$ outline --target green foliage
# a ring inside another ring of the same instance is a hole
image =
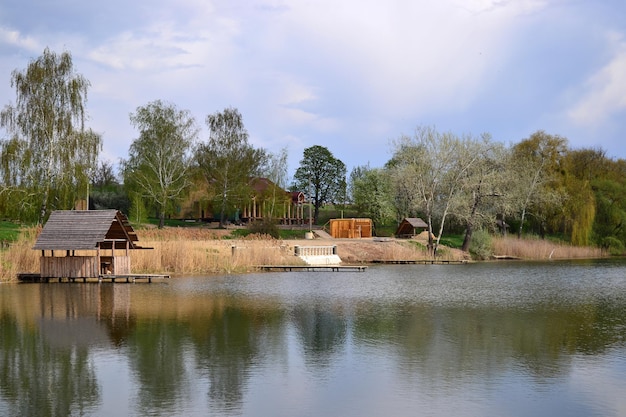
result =
[[[346,181],[346,167],[344,163],[333,156],[327,148],[317,145],[304,149],[303,158],[294,176],[294,183],[293,188],[308,194],[314,206],[314,212],[313,216],[315,223],[317,221],[320,209],[325,203],[341,203],[345,202],[347,188]]]
[[[463,243],[464,237],[463,235],[445,235],[440,239],[440,243],[443,245],[453,248],[461,248]]]
[[[214,189],[219,209],[214,212],[219,214],[221,227],[225,225],[229,208],[239,206],[250,198],[251,191],[249,185],[250,179],[259,174],[266,161],[266,150],[253,148],[248,142],[248,133],[244,126],[242,116],[236,108],[227,108],[222,111],[207,116],[206,121],[210,131],[208,143],[201,143],[196,150],[195,157],[198,169],[205,179]]]
[[[286,240],[293,239],[304,239],[306,231],[302,229],[293,230],[287,229],[278,229],[278,239]],[[257,233],[251,229],[247,228],[243,228],[241,229],[234,229],[231,233],[229,237],[232,238],[242,238]]]
[[[191,156],[190,151],[197,134],[196,122],[187,110],[179,110],[173,105],[157,100],[137,109],[130,117],[131,122],[140,132],[139,136],[131,145],[129,151],[129,159],[122,162],[124,182],[133,192],[137,193],[155,206],[161,220],[158,227],[163,227],[165,216],[173,212],[178,200],[182,198],[191,184],[190,174],[191,164]]]
[[[0,221],[0,242],[7,242],[14,241],[18,238],[20,231],[20,226],[16,223],[5,221]]]
[[[351,197],[354,205],[362,216],[371,218],[375,226],[378,227],[395,219],[395,210],[393,206],[393,200],[390,180],[387,172],[381,169],[373,169],[368,166],[364,166],[354,168],[350,176],[350,185]]]
[[[469,251],[475,258],[482,259],[488,259],[492,254],[492,243],[490,234],[484,230],[478,230],[473,232]]]
[[[273,219],[266,217],[259,221],[254,221],[247,227],[251,234],[267,235],[277,239],[280,237],[279,229],[276,223]]]
[[[610,179],[595,180],[593,185],[596,201],[596,215],[594,221],[593,230],[596,242],[602,244],[603,239],[609,237],[613,237],[626,244],[626,184]]]
[[[601,242],[601,246],[606,250],[612,255],[620,255],[624,254],[625,246],[623,242],[612,236],[604,237]]]
[[[86,113],[85,106],[89,81],[81,75],[75,73],[71,56],[68,51],[58,55],[46,48],[41,56],[31,61],[25,71],[13,70],[11,84],[16,90],[16,104],[7,104],[0,114],[0,125],[8,130],[11,136],[0,142],[0,179],[2,204],[7,210],[23,220],[36,220],[41,224],[51,209],[71,209],[77,199],[86,197],[91,173],[95,168],[98,154],[101,148],[101,139],[99,134],[85,128]]]
[[[141,224],[148,223],[148,212],[146,208],[143,200],[139,194],[133,193],[130,199],[130,208],[127,214],[130,221],[136,224]]]

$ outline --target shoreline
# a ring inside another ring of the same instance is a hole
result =
[[[203,274],[207,275],[258,272],[260,266],[275,265],[306,265],[305,261],[295,255],[295,246],[336,246],[335,252],[341,261],[340,265],[379,265],[383,263],[432,263],[426,249],[426,239],[415,237],[411,239],[385,238],[371,238],[349,239],[326,238],[278,240],[267,236],[256,235],[238,239],[229,239],[223,230],[215,232],[205,229],[194,229],[167,228],[163,229],[138,229],[141,245],[154,248],[150,250],[131,251],[132,274],[166,274],[174,276]],[[505,260],[490,258],[482,260],[472,259],[471,254],[441,245],[436,260],[447,262],[502,262],[506,260],[525,261],[534,261],[588,259],[604,259],[609,258],[600,249],[575,247],[543,240],[493,237],[492,252]],[[36,234],[25,234],[25,236],[0,253],[0,282],[16,282],[18,273],[39,272],[39,252],[32,249]]]

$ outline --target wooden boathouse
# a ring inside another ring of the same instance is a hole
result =
[[[131,273],[130,250],[145,249],[138,245],[138,237],[124,214],[117,210],[74,210],[70,211],[56,211],[52,212],[33,248],[41,251],[39,279],[47,281],[51,278],[74,280],[79,279],[117,277],[132,277]]]

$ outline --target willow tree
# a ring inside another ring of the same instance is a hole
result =
[[[528,215],[532,215],[540,224],[541,234],[545,232],[546,213],[552,210],[562,208],[566,195],[563,189],[558,186],[559,176],[562,169],[563,157],[567,150],[567,139],[556,135],[551,135],[542,131],[538,131],[512,147],[512,168],[517,174],[517,179],[511,184],[512,192],[515,196],[513,200],[520,219],[518,238],[521,238],[524,224]]]
[[[73,207],[75,199],[87,197],[90,173],[95,167],[101,146],[101,136],[85,128],[87,92],[90,82],[74,70],[71,54],[67,52],[57,54],[46,48],[41,56],[31,61],[25,71],[13,70],[10,85],[16,92],[16,103],[6,105],[0,114],[0,125],[8,130],[10,137],[1,143],[2,179],[2,190],[5,202],[14,208],[14,202],[22,206],[16,209],[24,219],[36,219],[42,224],[49,209],[68,209]]]
[[[200,144],[197,148],[195,158],[199,170],[213,189],[219,209],[220,227],[225,226],[227,210],[237,206],[250,196],[251,191],[249,185],[252,176],[258,176],[266,160],[266,152],[262,149],[256,149],[248,143],[248,133],[244,126],[242,114],[236,108],[227,108],[222,111],[207,116],[206,121],[210,131],[208,142]]]
[[[190,170],[192,166],[192,157],[191,150],[198,131],[194,119],[188,110],[178,110],[175,105],[156,100],[144,106],[138,107],[135,113],[130,115],[131,124],[139,130],[139,136],[130,146],[128,160],[123,161],[122,167],[125,184],[136,193],[154,205],[159,215],[159,228],[163,227],[166,214],[170,213],[178,199],[182,197],[191,184],[190,175]]]

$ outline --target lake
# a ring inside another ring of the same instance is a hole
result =
[[[371,266],[364,272],[300,272],[173,278],[162,283],[112,284],[53,283],[49,284],[0,284],[0,416],[356,416],[626,416],[626,262],[622,259],[594,261],[524,262],[481,263],[461,265],[423,265]]]

